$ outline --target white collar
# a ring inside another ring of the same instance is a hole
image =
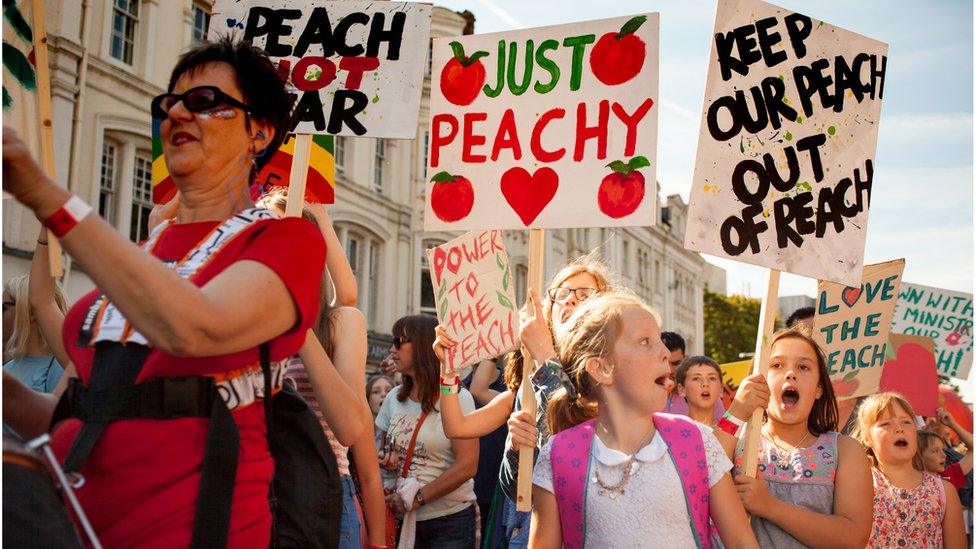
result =
[[[597,461],[606,466],[617,466],[625,463],[629,460],[629,456],[620,451],[608,447],[603,443],[598,434],[594,433],[592,452]],[[662,458],[667,453],[667,446],[659,432],[656,431],[650,443],[641,448],[634,456],[637,461],[648,463],[656,461]]]

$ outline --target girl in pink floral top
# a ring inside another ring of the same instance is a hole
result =
[[[858,411],[858,420],[853,435],[865,446],[874,466],[873,473],[875,490],[873,527],[868,547],[954,548],[967,546],[960,501],[953,487],[935,475],[924,472],[918,452],[918,440],[913,408],[900,394],[888,392],[871,396],[863,402]]]

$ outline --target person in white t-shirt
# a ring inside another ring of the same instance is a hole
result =
[[[445,437],[438,407],[440,366],[432,347],[437,318],[427,315],[410,315],[397,320],[392,329],[394,340],[392,349],[396,370],[403,375],[403,383],[392,390],[383,402],[376,419],[376,426],[392,451],[380,454],[380,464],[387,480],[395,479],[395,488],[387,497],[388,507],[405,516],[400,536],[407,538],[406,547],[471,547],[475,545],[476,515],[473,477],[477,472],[479,440],[452,440]],[[465,389],[459,393],[461,408],[468,414],[475,409],[473,398]],[[409,459],[404,477],[404,463]]]

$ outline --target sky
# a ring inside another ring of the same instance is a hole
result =
[[[887,43],[889,50],[865,255],[865,265],[905,257],[904,281],[968,292],[973,292],[973,10],[971,2],[929,1],[823,0],[811,1],[779,0],[781,6]],[[715,1],[607,0],[592,3],[567,0],[440,0],[436,3],[458,11],[467,9],[476,15],[475,32],[479,34],[659,11],[661,29],[660,106],[657,173],[663,196],[677,193],[688,202],[694,165],[715,8]],[[707,255],[705,259],[727,270],[727,292],[762,297],[766,269]],[[816,280],[783,273],[779,295],[816,295]]]

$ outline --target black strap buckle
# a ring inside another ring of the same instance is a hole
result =
[[[202,377],[169,377],[160,379],[159,385],[160,407],[161,417],[169,419],[183,417],[201,417],[201,412],[208,413],[215,395],[213,379]]]

